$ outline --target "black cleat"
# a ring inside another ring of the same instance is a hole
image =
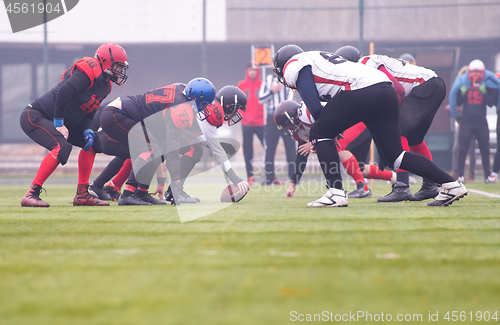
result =
[[[420,190],[414,194],[413,193],[413,197],[409,200],[414,201],[421,201],[434,198],[439,194],[439,190],[438,186],[434,183],[428,182],[424,182]]]
[[[364,189],[365,187],[365,183],[360,183],[357,185],[357,189],[349,193],[348,193],[347,197],[350,198],[370,198],[372,195],[372,193],[370,189],[369,188],[366,192]]]
[[[113,185],[111,181],[107,181],[109,182],[105,183],[103,188],[106,193],[111,197],[111,200],[117,202],[120,197],[121,193],[119,189]]]
[[[143,201],[147,202],[153,205],[164,205],[167,203],[163,201],[158,199],[157,199],[150,195],[150,193],[142,191],[136,191],[134,196],[139,199]]]
[[[411,200],[413,196],[410,189],[408,185],[402,182],[397,181],[397,182],[392,185],[392,189],[391,193],[388,194],[377,199],[378,202],[398,202]]]
[[[151,203],[144,201],[138,198],[133,195],[129,196],[125,196],[127,197],[120,196],[120,197],[118,200],[118,204],[119,206],[134,205],[152,205]]]
[[[89,193],[95,197],[99,198],[101,200],[108,201],[112,201],[112,198],[107,194],[103,188],[99,188],[93,184],[92,184],[89,189]]]

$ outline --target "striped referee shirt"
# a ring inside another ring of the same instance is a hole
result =
[[[273,93],[271,90],[271,85],[279,83],[278,79],[274,73],[267,75],[265,80],[262,84],[258,95],[260,103],[265,105],[266,108],[269,115],[273,115],[275,110],[279,105],[279,104],[285,100],[294,100],[294,92],[290,88],[283,86],[278,93]]]

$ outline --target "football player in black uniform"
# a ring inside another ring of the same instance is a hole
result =
[[[102,147],[91,128],[91,121],[102,100],[112,91],[112,81],[120,86],[127,80],[126,71],[128,67],[127,54],[121,46],[111,43],[106,43],[98,48],[94,57],[85,57],[74,64],[63,73],[61,81],[50,91],[38,98],[23,111],[20,118],[21,127],[26,134],[37,143],[46,148],[50,151],[43,160],[28,191],[21,201],[22,207],[49,207],[49,203],[40,199],[40,192],[45,181],[52,174],[59,164],[66,164],[72,149],[73,145],[83,148],[80,152],[78,160],[78,169],[79,173],[77,191],[73,201],[73,205],[109,205],[109,203],[96,199],[88,193],[90,175],[93,165],[96,152],[102,152]]]
[[[175,197],[180,190],[180,162],[179,157],[180,141],[183,130],[192,126],[195,113],[199,119],[206,119],[209,115],[207,105],[211,104],[215,97],[215,88],[209,80],[202,78],[195,78],[186,85],[179,83],[169,85],[152,90],[140,95],[117,98],[104,108],[101,114],[100,123],[103,130],[109,137],[129,149],[130,157],[133,162],[133,168],[123,192],[118,201],[118,205],[140,205],[165,204],[165,202],[152,197],[148,192],[149,186],[156,171],[164,158],[173,181],[171,185]]]

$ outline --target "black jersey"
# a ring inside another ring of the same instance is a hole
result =
[[[89,77],[90,81],[90,87],[75,94],[67,103],[64,113],[65,124],[73,125],[77,125],[83,120],[86,115],[94,113],[99,107],[101,102],[111,92],[112,88],[111,80],[106,81],[105,77],[96,59],[89,57],[85,57],[77,62],[63,73],[62,77],[59,83],[51,90],[37,99],[33,105],[36,108],[41,108],[48,118],[53,119],[55,114],[56,98],[59,90],[64,83],[68,80],[75,70],[79,70]]]
[[[179,83],[169,85],[151,90],[143,94],[139,95],[129,96],[122,98],[122,113],[136,121],[141,121],[147,117],[171,107],[188,102],[188,100],[184,94],[185,84]]]

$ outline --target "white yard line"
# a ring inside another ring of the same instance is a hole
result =
[[[500,198],[500,195],[499,195],[492,193],[481,191],[480,190],[468,189],[468,191],[472,193],[479,194],[492,198]]]

